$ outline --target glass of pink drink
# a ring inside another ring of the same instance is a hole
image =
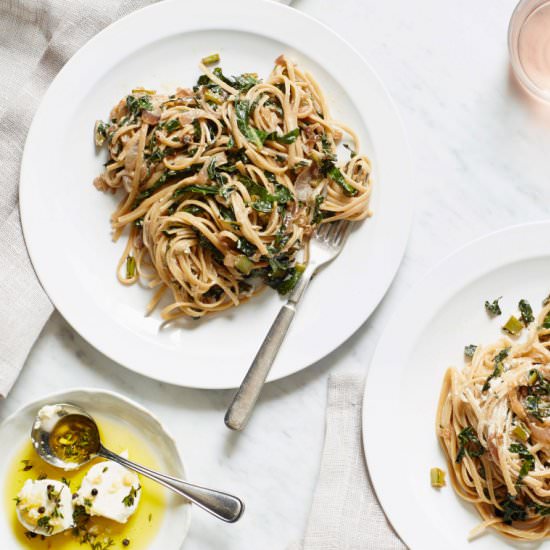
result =
[[[518,80],[531,94],[540,99],[550,102],[550,0],[521,0],[514,11],[510,21],[508,33],[508,43],[512,68]]]

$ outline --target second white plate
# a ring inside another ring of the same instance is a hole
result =
[[[464,345],[490,343],[502,336],[501,326],[517,309],[518,301],[522,298],[529,300],[535,312],[542,307],[541,302],[550,292],[550,248],[548,244],[550,222],[541,222],[508,228],[473,242],[447,258],[410,292],[386,328],[372,360],[367,380],[363,410],[363,426],[364,446],[370,473],[377,495],[390,521],[405,543],[413,550],[462,550],[466,549],[487,550],[510,547],[524,548],[489,530],[472,544],[467,541],[468,533],[481,522],[475,508],[462,501],[449,484],[439,491],[430,486],[430,469],[437,466],[447,470],[445,459],[435,435],[435,415],[444,373],[449,366],[462,366],[464,362]],[[490,320],[484,308],[484,300],[492,300],[501,297],[502,316]]]
[[[238,386],[282,302],[272,290],[233,311],[182,326],[161,327],[159,315],[143,316],[152,292],[137,286],[127,288],[117,282],[114,272],[124,244],[111,242],[109,221],[116,199],[97,192],[91,184],[105,159],[96,153],[92,137],[95,119],[107,117],[112,105],[136,86],[165,90],[197,82],[199,60],[206,54],[220,51],[223,69],[230,75],[249,71],[268,76],[275,58],[283,52],[315,75],[326,92],[332,115],[354,127],[374,165],[373,216],[354,231],[341,256],[312,283],[271,373],[270,380],[286,376],[318,360],[337,347],[365,321],[382,298],[396,272],[404,251],[410,227],[412,186],[410,181],[409,154],[401,124],[391,101],[376,75],[355,50],[322,24],[299,12],[276,3],[253,0],[210,0],[207,10],[199,3],[166,0],[132,14],[98,34],[70,60],[51,85],[34,120],[28,136],[21,172],[20,200],[23,229],[30,256],[41,283],[59,311],[84,338],[114,360],[145,375],[176,384],[193,387],[222,388]]]

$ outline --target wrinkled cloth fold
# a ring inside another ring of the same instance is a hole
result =
[[[25,140],[32,118],[47,87],[62,67],[79,48],[101,30],[118,18],[152,2],[151,0],[6,0],[0,3],[0,64],[3,84],[0,88],[0,162],[2,169],[0,176],[0,328],[0,396],[5,397],[15,382],[30,350],[54,308],[37,280],[28,256],[23,237],[19,215],[18,196],[19,172]]]
[[[402,543],[389,524],[377,500],[369,478],[362,445],[362,418],[361,414],[364,383],[364,375],[360,373],[331,374],[328,385],[325,440],[318,481],[303,541],[292,544],[287,550],[406,550],[406,546]]]

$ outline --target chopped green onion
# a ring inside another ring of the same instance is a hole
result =
[[[219,96],[213,93],[209,90],[207,90],[204,94],[204,98],[208,101],[210,101],[218,105],[220,105],[223,103],[223,99]]]
[[[518,439],[524,442],[526,442],[531,434],[523,424],[519,424],[515,426],[515,427],[512,431],[512,435]]]
[[[216,63],[220,61],[220,55],[217,53],[209,55],[203,58],[202,59],[202,63],[205,65],[211,65]]]
[[[431,468],[430,473],[431,486],[435,488],[440,488],[446,486],[445,479],[445,473],[442,469],[435,467],[436,468]]]
[[[506,323],[502,328],[505,331],[512,335],[516,335],[520,333],[524,326],[522,322],[518,320],[515,316],[511,316]]]
[[[135,276],[136,268],[136,262],[135,257],[131,256],[128,256],[126,262],[126,279],[131,279]]]
[[[251,260],[244,255],[240,255],[235,262],[235,266],[239,271],[245,275],[249,275],[253,268],[254,264]]]

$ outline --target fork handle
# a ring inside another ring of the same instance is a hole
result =
[[[245,427],[262,390],[263,386],[295,314],[296,306],[301,298],[311,278],[312,271],[306,269],[295,288],[286,304],[282,306],[276,318],[270,328],[244,379],[225,415],[225,423],[228,428],[239,431]]]

